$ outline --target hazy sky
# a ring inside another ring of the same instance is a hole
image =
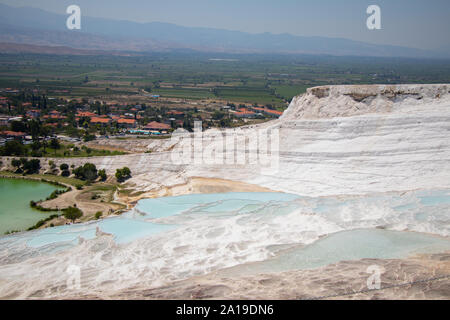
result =
[[[375,43],[398,45],[421,48],[437,48],[441,46],[450,47],[450,0],[313,0],[125,0],[0,0],[0,3],[16,6],[31,6],[58,13],[65,14],[66,7],[72,3],[81,6],[82,15],[145,22],[160,21],[186,26],[209,27],[255,33],[267,32],[276,33],[289,33],[293,35],[339,37]],[[369,31],[366,27],[366,8],[373,3],[381,7],[381,22],[382,30]]]

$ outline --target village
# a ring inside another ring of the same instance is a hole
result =
[[[210,101],[206,104],[193,105],[188,103],[182,104],[153,95],[151,103],[129,103],[113,101],[101,101],[82,99],[67,100],[63,98],[52,98],[34,91],[23,91],[7,88],[0,91],[5,96],[0,96],[0,146],[4,146],[9,141],[20,141],[25,145],[33,143],[38,138],[44,141],[57,138],[62,141],[71,142],[88,142],[97,138],[103,138],[131,136],[142,136],[160,138],[167,138],[174,129],[181,128],[192,131],[195,121],[202,121],[205,130],[214,127],[221,128],[234,127],[267,121],[281,116],[282,112],[274,109],[271,105],[265,106],[245,104],[225,103]],[[33,133],[32,123],[39,123],[39,133]]]

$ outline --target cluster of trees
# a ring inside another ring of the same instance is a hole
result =
[[[130,178],[131,178],[131,171],[128,167],[124,167],[121,169],[117,169],[116,172],[115,176],[118,182],[122,182]]]
[[[87,163],[82,166],[78,167],[73,170],[73,174],[74,174],[76,178],[87,181],[91,182],[95,181],[98,177],[98,171],[95,165],[91,163]]]
[[[33,142],[29,148],[23,145],[21,141],[15,140],[6,142],[4,146],[0,148],[0,155],[5,156],[25,156],[30,155],[34,157],[40,157],[46,153],[46,147],[49,147],[55,150],[55,151],[60,148],[60,144],[58,140],[54,138],[48,142],[47,139],[52,133],[52,129],[41,122],[33,119],[29,121],[25,119],[21,121],[13,121],[10,126],[10,130],[16,132],[22,132],[31,135]]]
[[[22,159],[14,159],[10,162],[12,166],[17,168],[15,172],[16,173],[30,174],[39,173],[40,168],[40,160],[38,159],[31,159],[29,160],[25,158],[20,158]]]
[[[90,163],[87,163],[82,166],[76,168],[72,165],[73,170],[72,171],[76,178],[86,181],[93,182],[98,178],[102,181],[106,181],[107,177],[106,170],[104,169],[98,170],[94,164]],[[22,158],[18,159],[11,159],[11,165],[16,168],[15,173],[26,174],[30,174],[39,173],[41,168],[39,159],[33,159]],[[118,169],[120,180],[125,180],[131,176],[131,172],[129,168],[125,167],[126,168]],[[70,169],[68,164],[64,163],[59,166],[61,176],[67,177],[71,175]],[[54,162],[50,160],[49,163],[50,168],[54,174],[58,174],[56,170],[58,170]],[[118,176],[116,172],[116,177]]]
[[[0,147],[0,155],[3,156],[23,156],[27,155],[28,151],[26,147],[20,142],[18,141],[15,140],[11,141],[7,141],[4,146]]]
[[[29,120],[24,119],[21,121],[13,121],[11,124],[11,130],[18,132],[24,132],[30,134],[32,137],[33,141],[39,141],[39,137],[43,137],[45,138],[52,134],[52,129],[40,121],[35,119]]]
[[[53,138],[55,139],[51,139],[49,143],[46,141],[34,141],[28,149],[22,142],[17,140],[7,141],[3,147],[0,147],[0,155],[5,156],[23,156],[42,157],[46,152],[47,147],[54,150],[56,156],[56,151],[61,148],[61,146],[57,138]]]
[[[75,176],[76,178],[87,181],[92,182],[96,180],[99,176],[101,181],[106,181],[107,177],[105,169],[97,170],[96,165],[91,163],[87,163],[82,166],[75,168],[72,172]],[[68,170],[68,166],[64,164],[62,164],[60,168],[62,171],[63,170]],[[64,165],[64,169],[62,167],[63,167]]]

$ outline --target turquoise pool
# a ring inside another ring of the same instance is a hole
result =
[[[333,197],[313,198],[283,193],[240,193],[198,194],[142,200],[130,211],[122,215],[82,224],[69,225],[26,232],[0,237],[0,279],[13,279],[21,284],[21,274],[30,275],[41,267],[48,274],[56,274],[74,263],[90,270],[88,279],[94,288],[105,282],[117,281],[129,285],[146,282],[149,287],[161,281],[173,281],[207,273],[216,270],[237,270],[241,273],[279,272],[288,270],[314,268],[345,260],[356,260],[364,258],[401,258],[418,253],[450,250],[450,206],[448,190],[429,190],[399,194],[380,194],[367,197]]]

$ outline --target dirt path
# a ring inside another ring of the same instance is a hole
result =
[[[55,199],[42,202],[41,206],[45,208],[56,209],[56,210],[66,208],[70,206],[78,208],[83,211],[83,216],[81,219],[82,223],[84,221],[91,220],[97,212],[102,212],[102,216],[104,217],[124,208],[124,205],[107,200],[110,191],[105,191],[103,192],[95,189],[95,185],[91,187],[86,187],[82,190],[78,190],[72,187],[72,190],[60,195]],[[103,194],[97,199],[92,199],[93,194]]]

